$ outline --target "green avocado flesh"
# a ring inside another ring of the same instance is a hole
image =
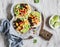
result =
[[[60,27],[60,19],[59,18],[60,16],[56,15],[50,20],[50,23],[53,27],[58,28],[56,27]]]
[[[53,26],[56,28],[60,26],[60,22],[56,22]]]
[[[14,14],[14,16],[19,16],[20,14],[19,9],[23,9],[22,5],[21,7],[20,4],[16,4],[18,5],[14,6],[13,10]],[[26,14],[25,13],[24,18],[28,18],[28,14]]]
[[[24,29],[20,31],[23,33],[29,32],[28,31],[30,27],[30,25],[24,25]]]
[[[41,13],[37,12],[38,11],[34,11],[30,13],[34,16],[36,16],[40,21],[41,15]]]
[[[39,0],[34,0],[34,3],[39,3]]]

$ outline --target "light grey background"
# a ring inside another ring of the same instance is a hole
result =
[[[53,30],[46,25],[46,19],[50,16],[54,14],[60,14],[60,0],[39,0],[41,1],[37,4],[33,3],[33,0],[0,0],[0,19],[5,19],[7,16],[10,12],[7,8],[8,5],[17,1],[20,2],[18,1],[22,2],[20,1],[24,2],[24,1],[29,3],[35,6],[36,7],[43,13],[45,22],[44,26],[44,30],[45,29],[53,34],[53,37],[49,40],[51,41],[46,41],[41,38],[42,37],[37,36],[34,38],[38,40],[36,44],[31,43],[33,42],[33,38],[32,40],[24,40],[24,46],[21,47],[60,47],[60,29],[56,30]],[[5,37],[0,34],[0,47],[5,47],[4,40],[3,38]],[[8,14],[7,13],[6,11],[8,11]]]

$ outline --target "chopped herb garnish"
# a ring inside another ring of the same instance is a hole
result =
[[[20,9],[23,9],[23,6],[20,6]]]
[[[36,30],[33,30],[33,34],[37,33],[36,32]]]
[[[39,0],[34,0],[34,3],[39,3]]]
[[[33,30],[33,32],[36,32],[36,30]]]

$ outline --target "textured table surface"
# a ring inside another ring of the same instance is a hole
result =
[[[52,30],[46,23],[46,22],[48,18],[49,17],[54,14],[60,14],[60,0],[40,0],[40,2],[36,4],[32,2],[34,1],[32,0],[0,0],[0,19],[4,19],[11,14],[10,13],[9,9],[6,8],[10,5],[8,4],[11,4],[18,1],[18,2],[21,1],[19,2],[23,1],[24,3],[24,1],[29,3],[36,7],[43,13],[45,22],[44,23],[44,29],[45,29],[53,34],[53,37],[48,41],[45,40],[38,36],[37,35],[34,39],[37,39],[37,43],[35,44],[33,44],[33,38],[32,40],[22,40],[24,41],[24,45],[21,47],[60,47],[60,29],[56,30]],[[0,47],[5,47],[4,36],[3,37],[0,33]],[[10,7],[9,6],[9,8],[10,8]],[[9,14],[9,15],[8,15],[8,14]]]

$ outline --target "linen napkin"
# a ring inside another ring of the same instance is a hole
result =
[[[9,30],[10,26],[10,24],[9,20],[5,19],[4,21],[3,19],[0,27],[0,32],[3,33],[8,40],[9,44],[9,47],[21,47],[23,44],[22,38],[19,37],[9,33],[10,28]]]

